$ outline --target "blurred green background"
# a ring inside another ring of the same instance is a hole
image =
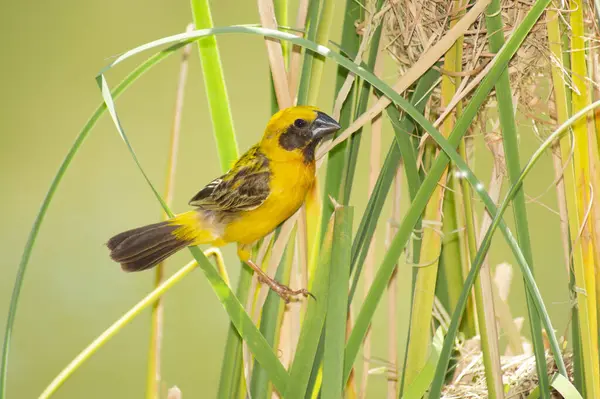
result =
[[[93,77],[113,56],[137,45],[183,31],[192,18],[188,2],[145,1],[63,2],[2,1],[0,32],[4,40],[5,60],[0,65],[3,95],[0,110],[0,205],[3,210],[0,227],[1,270],[0,279],[0,328],[4,331],[6,314],[19,260],[33,221],[51,180],[81,127],[102,99]],[[151,289],[154,273],[125,274],[109,258],[104,244],[109,237],[123,230],[158,220],[161,211],[108,117],[104,116],[76,157],[56,195],[41,230],[28,268],[12,341],[8,385],[9,398],[35,398],[57,373],[82,349]],[[215,396],[228,324],[226,314],[199,270],[173,289],[166,297],[162,374],[166,388],[177,384],[187,398]],[[167,153],[180,56],[175,54],[142,78],[117,101],[122,122],[150,178],[160,188],[164,187]],[[144,394],[150,314],[147,310],[88,361],[58,392],[56,398],[139,398]],[[264,42],[257,36],[220,36],[219,44],[241,152],[259,139],[270,113],[269,80]],[[187,209],[187,200],[220,172],[214,144],[198,58],[194,47],[187,88],[173,210],[180,212]],[[568,323],[568,295],[565,288],[562,247],[558,235],[558,215],[533,202],[529,206],[537,277],[545,300],[560,335]],[[215,26],[259,22],[255,1],[221,0],[212,3]],[[368,139],[359,160],[352,202],[360,215],[366,202]],[[550,158],[546,156],[525,185],[533,198],[545,192],[553,180]],[[410,267],[401,265],[399,272],[400,297],[398,325],[404,338],[409,306]],[[381,304],[374,328],[373,359],[385,359],[385,304]],[[328,62],[318,104],[327,111],[332,107],[335,66]],[[516,317],[526,312],[520,278],[517,270],[510,303]],[[513,260],[502,238],[497,238],[491,253],[492,264]],[[232,247],[223,249],[232,281],[236,284],[240,267]],[[368,397],[381,397],[385,389],[385,376],[373,376]],[[109,74],[109,81],[113,86],[136,64],[128,61]],[[525,125],[521,137],[524,150],[533,149],[538,141]],[[477,172],[484,182],[489,180],[490,160],[477,158]],[[191,258],[185,251],[168,261],[168,274]],[[539,200],[555,209],[554,191],[550,190]],[[337,41],[343,15],[337,15],[332,40]],[[395,80],[395,66],[388,64],[385,78]],[[385,124],[384,147],[389,145],[392,130]],[[385,229],[378,229],[380,247]],[[378,260],[384,249],[378,248]]]

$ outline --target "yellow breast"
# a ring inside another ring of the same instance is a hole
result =
[[[263,237],[272,231],[280,224],[296,212],[302,204],[310,187],[314,184],[315,176],[315,167],[314,162],[307,165],[301,160],[294,160],[285,162],[277,161],[272,161],[270,167],[272,174],[270,185],[270,194],[263,204],[253,210],[244,212],[237,218],[226,226],[222,238],[226,242],[235,242],[243,244],[250,244]]]

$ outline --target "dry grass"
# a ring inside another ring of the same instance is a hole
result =
[[[443,399],[484,399],[488,397],[483,362],[480,349],[479,338],[476,337],[464,343],[460,350],[460,359],[455,369],[452,381],[444,388]],[[514,356],[502,356],[501,360],[503,376],[503,384],[509,387],[505,394],[505,398],[518,399],[525,398],[538,386],[538,382],[535,364],[535,356],[531,353]],[[557,370],[551,354],[547,352],[546,357],[548,374],[553,375]],[[568,374],[572,383],[573,369],[571,354],[565,354],[564,359]],[[557,392],[553,391],[552,398],[563,398]]]
[[[423,54],[439,41],[447,31],[451,19],[458,14],[447,13],[452,7],[453,0],[389,0],[390,6],[386,20],[389,39],[387,50],[396,61],[401,75],[418,61]],[[525,114],[531,114],[530,108],[541,102],[538,87],[541,80],[547,81],[550,74],[550,54],[548,50],[547,35],[545,25],[542,17],[525,41],[523,45],[509,65],[509,72],[515,101]],[[464,34],[463,51],[463,71],[458,74],[464,78],[459,92],[484,69],[494,55],[488,49],[487,32],[482,14]],[[518,0],[505,0],[502,6],[502,15],[505,28],[504,33],[507,38],[520,22],[530,7],[528,3]],[[440,109],[439,88],[432,97],[431,111],[439,116],[444,110]],[[456,72],[446,71],[440,68],[441,74],[456,75]],[[483,121],[488,117],[481,112],[478,117]],[[490,96],[489,108],[493,108],[493,96]]]

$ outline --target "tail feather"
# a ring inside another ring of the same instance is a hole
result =
[[[128,272],[146,270],[156,265],[176,252],[192,244],[194,240],[173,233],[181,226],[168,221],[153,224],[146,226],[126,231],[113,237],[108,241],[107,246],[111,252],[110,255],[113,260],[120,263],[123,269]]]

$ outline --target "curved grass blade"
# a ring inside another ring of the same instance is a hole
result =
[[[246,342],[257,360],[267,372],[276,389],[280,392],[284,392],[289,380],[289,375],[274,353],[262,334],[258,330],[242,305],[218,272],[210,263],[198,247],[188,247],[209,281],[217,296],[229,315],[230,319]],[[118,117],[112,97],[105,77],[102,73],[97,78],[103,97],[115,126],[126,145],[136,165],[164,210],[170,217],[174,216],[148,177],[140,163],[126,135]]]
[[[55,193],[76,154],[96,123],[106,110],[106,106],[103,102],[95,111],[84,125],[59,168],[41,205],[32,227],[20,261],[12,293],[5,330],[2,355],[0,366],[0,398],[4,399],[6,394],[8,359],[14,323],[22,285],[31,254],[44,218]],[[112,93],[115,98],[119,97],[130,85],[153,66],[180,48],[185,45],[178,43],[152,56],[136,68],[117,85]]]

